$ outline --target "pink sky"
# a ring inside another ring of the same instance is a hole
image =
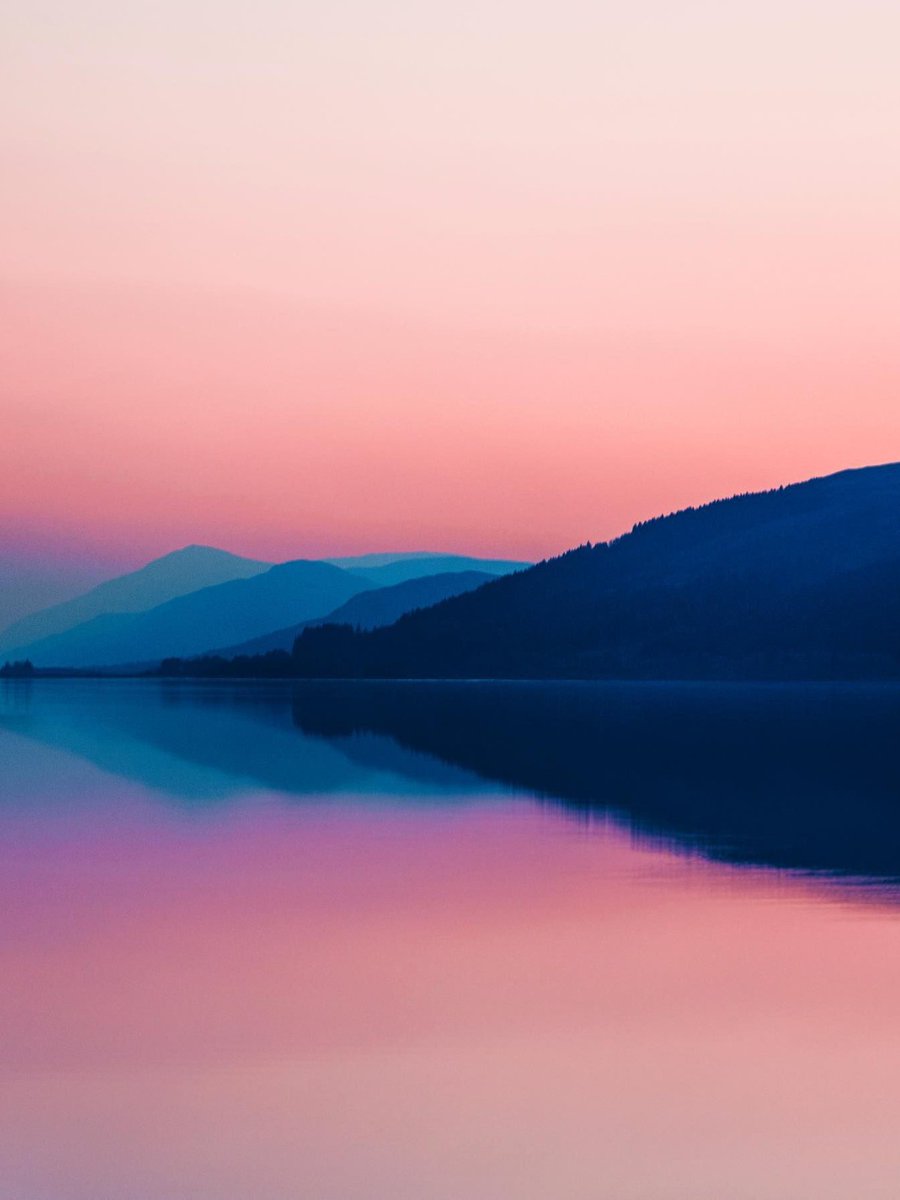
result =
[[[620,532],[636,520],[707,498],[900,456],[897,280],[900,276],[899,9],[885,0],[606,3],[596,0],[298,4],[294,2],[37,0],[5,6],[0,162],[3,178],[0,549],[26,541],[72,547],[96,560],[132,564],[190,541],[269,558],[412,547],[537,557]]]

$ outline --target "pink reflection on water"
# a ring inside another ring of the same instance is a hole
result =
[[[10,1200],[169,1200],[176,1196],[229,1200],[563,1197],[619,1200],[890,1196],[900,1165],[894,1127],[900,1088],[900,1035],[895,1000],[900,979],[900,921],[889,906],[848,904],[810,884],[685,860],[635,846],[615,828],[587,832],[522,800],[484,808],[291,808],[270,797],[205,816],[159,807],[123,785],[114,807],[102,802],[72,830],[65,813],[6,817],[0,892],[0,1164]]]

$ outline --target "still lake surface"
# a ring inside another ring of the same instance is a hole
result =
[[[900,1185],[900,689],[892,687],[532,684],[277,684],[9,681],[0,686],[0,1194],[4,1200],[533,1200],[895,1200]]]

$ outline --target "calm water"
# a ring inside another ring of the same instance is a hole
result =
[[[535,685],[183,685],[44,682],[0,688],[0,1196],[5,1200],[814,1200],[896,1198],[900,1184],[900,888],[900,691],[888,688]]]

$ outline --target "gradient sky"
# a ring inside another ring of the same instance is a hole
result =
[[[899,9],[895,0],[645,0],[492,0],[299,3],[295,0],[10,1],[0,17],[4,57],[0,152],[3,186],[0,550],[128,566],[190,541],[266,557],[425,547],[534,557],[620,532],[636,520],[707,498],[900,456],[897,280],[900,276]]]

